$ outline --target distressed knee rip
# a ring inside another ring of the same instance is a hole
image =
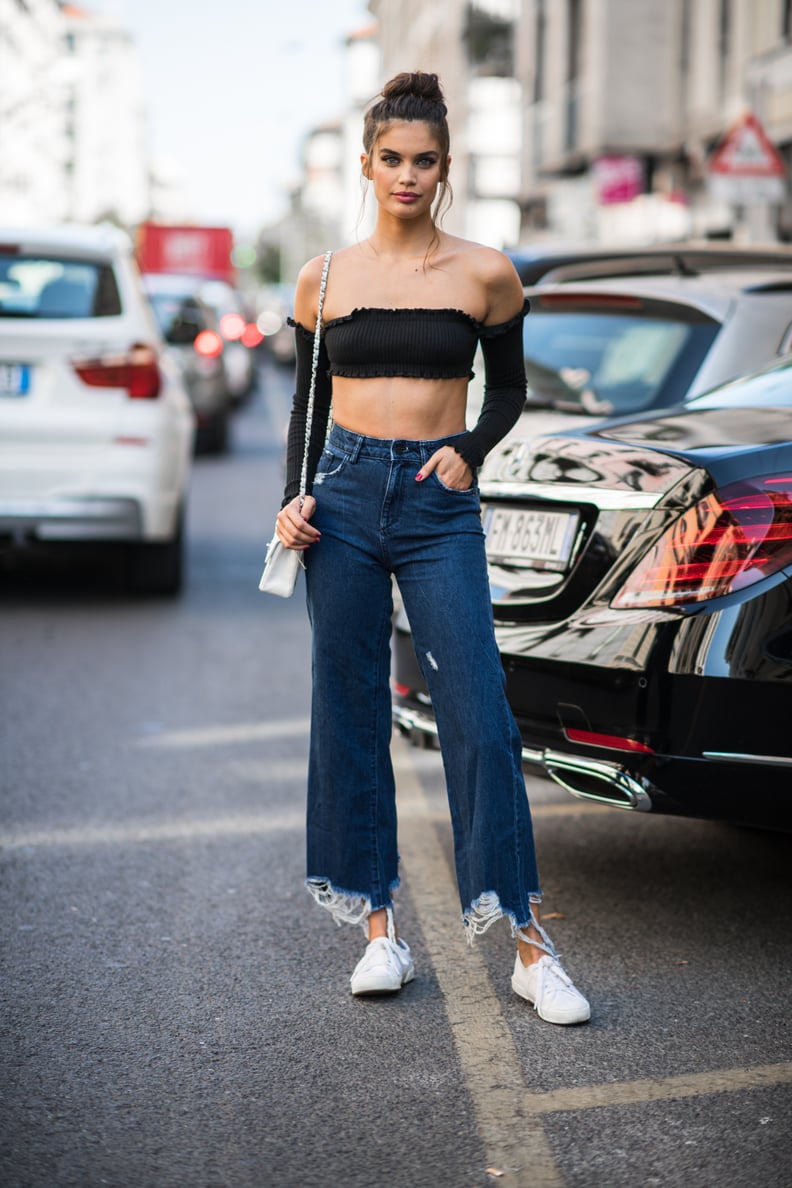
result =
[[[497,892],[489,891],[480,895],[462,915],[468,944],[472,945],[476,936],[482,935],[498,920],[505,917],[509,922],[512,935],[517,939],[534,946],[553,957],[557,956],[553,943],[547,933],[541,925],[533,907],[541,902],[541,897],[536,894],[529,895],[530,907],[530,920],[518,925],[516,914],[503,908]],[[537,939],[526,930],[530,927],[534,928],[541,939]]]
[[[425,652],[426,659],[434,671],[439,671],[439,667],[431,651]]]

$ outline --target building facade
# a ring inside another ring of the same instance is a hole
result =
[[[740,114],[751,109],[763,122],[771,140],[788,156],[792,137],[792,62],[790,58],[791,3],[781,0],[525,0],[518,25],[518,70],[527,98],[523,115],[521,208],[523,237],[542,233],[598,239],[663,240],[688,235],[730,235],[749,228],[750,218],[714,197],[708,184],[707,161],[717,143]],[[776,228],[766,222],[765,233],[783,232],[784,212],[776,213]]]
[[[439,74],[448,105],[452,160],[451,182],[454,198],[443,224],[448,231],[500,247],[515,242],[521,225],[519,208],[522,88],[515,70],[515,35],[521,0],[370,0],[369,8],[377,19],[381,52],[381,83],[402,71],[422,70]]]
[[[455,198],[446,228],[501,247],[538,237],[579,241],[663,241],[694,236],[792,237],[792,204],[758,212],[723,203],[710,189],[707,162],[715,146],[742,112],[750,110],[762,121],[771,141],[792,166],[792,0],[369,0],[379,26],[382,80],[403,69],[429,69],[440,74],[449,101]]]
[[[129,226],[145,219],[150,206],[144,94],[138,50],[130,35],[111,19],[96,15],[73,4],[63,8],[63,42],[67,61],[71,66],[67,98],[66,127],[70,148],[66,172],[69,219],[90,223],[106,217]]]
[[[23,6],[12,0],[0,0],[0,223],[21,225],[65,218],[68,208],[65,180],[70,148],[64,123],[69,81],[62,50],[62,21],[60,7],[56,0],[30,0]]]
[[[129,35],[111,20],[74,5],[51,0],[0,0],[0,223],[23,225],[65,221],[94,222],[108,217],[129,227],[148,216],[151,204],[143,86],[137,48]]]

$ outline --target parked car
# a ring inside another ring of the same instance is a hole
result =
[[[197,425],[196,448],[199,452],[224,453],[228,447],[232,399],[227,372],[225,345],[215,310],[198,295],[195,278],[153,273],[143,275],[144,286],[163,336],[183,374],[186,387],[195,412]]]
[[[114,227],[64,227],[0,230],[0,535],[7,545],[84,541],[127,544],[132,580],[137,589],[176,594],[182,582],[183,530],[195,421],[179,371],[169,359],[133,262],[131,241]]]
[[[658,409],[686,399],[770,361],[792,346],[792,268],[745,267],[695,273],[692,269],[661,275],[550,283],[525,288],[532,309],[524,324],[524,349],[528,388],[524,417],[513,432],[517,435],[564,430],[609,416]],[[480,374],[470,383],[469,420],[474,421],[481,405],[483,380]]]
[[[257,324],[264,334],[264,349],[270,354],[277,364],[283,367],[292,367],[295,362],[295,351],[294,330],[288,325],[287,318],[293,314],[294,294],[294,286],[286,284],[269,286],[260,293],[259,302],[261,311],[257,320]]]
[[[524,286],[530,286],[546,280],[579,280],[591,277],[616,277],[690,271],[695,272],[751,267],[763,268],[792,265],[792,248],[780,245],[744,246],[714,241],[691,241],[679,243],[609,246],[586,244],[575,246],[567,244],[538,243],[526,245],[507,252]]]
[[[536,764],[573,794],[629,809],[722,819],[754,826],[792,830],[792,749],[786,731],[792,716],[792,355],[774,366],[656,415],[610,420],[567,434],[502,442],[488,458],[479,477],[496,631],[506,673],[507,695],[523,736],[525,762]],[[394,717],[404,732],[430,738],[434,730],[431,707],[404,620],[396,629]]]
[[[220,333],[223,338],[227,380],[232,400],[235,405],[241,403],[254,389],[257,377],[256,349],[264,338],[254,321],[240,292],[224,281],[211,280],[203,283],[197,289],[197,295],[214,309]]]

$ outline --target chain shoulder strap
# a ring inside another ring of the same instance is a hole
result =
[[[307,476],[309,451],[312,428],[315,397],[316,381],[321,340],[321,331],[324,301],[332,251],[326,251],[320,285],[316,325],[313,344],[312,365],[306,416],[306,424],[304,448],[300,480],[299,496],[302,503],[307,492]]]

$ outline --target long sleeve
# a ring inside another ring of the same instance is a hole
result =
[[[286,483],[281,507],[286,505],[299,494],[301,472],[305,441],[305,434],[312,363],[314,335],[301,325],[290,320],[295,329],[296,387],[288,430],[286,457]],[[328,354],[323,339],[320,346],[317,369],[312,426],[308,454],[307,490],[310,491],[325,439],[330,412],[332,393]]]
[[[487,453],[502,439],[516,423],[525,405],[527,384],[524,360],[522,326],[530,307],[527,299],[520,313],[508,322],[491,327],[483,326],[479,329],[480,343],[485,365],[485,386],[481,411],[475,427],[461,435],[454,448],[474,471],[481,466]]]

